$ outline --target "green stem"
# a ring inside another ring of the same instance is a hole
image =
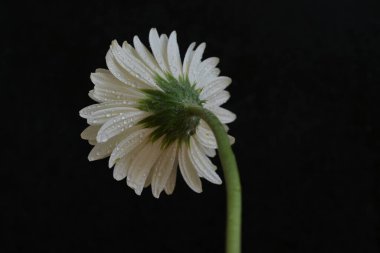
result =
[[[223,168],[226,185],[227,209],[226,232],[226,253],[241,253],[241,211],[242,204],[241,187],[238,169],[235,157],[231,147],[229,138],[222,124],[214,114],[208,110],[199,106],[189,106],[188,108],[191,113],[201,118],[208,124],[215,135],[218,147],[218,151],[221,162]]]

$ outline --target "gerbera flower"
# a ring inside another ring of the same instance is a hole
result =
[[[205,48],[205,43],[200,44],[195,50],[195,42],[188,47],[183,62],[181,59],[175,30],[168,38],[164,33],[160,37],[155,28],[150,30],[149,41],[152,53],[143,45],[136,35],[133,41],[134,48],[126,42],[121,46],[114,40],[106,56],[107,69],[98,69],[90,75],[95,87],[89,93],[90,97],[98,103],[80,110],[80,116],[87,119],[89,125],[80,136],[94,146],[87,158],[91,161],[109,157],[109,168],[114,166],[113,175],[116,180],[127,179],[128,186],[134,189],[139,196],[144,188],[151,185],[153,195],[158,198],[163,189],[168,194],[172,193],[175,186],[178,166],[185,181],[191,189],[198,193],[202,191],[201,177],[215,184],[222,184],[221,179],[215,171],[216,167],[208,158],[215,156],[217,144],[213,133],[204,121],[187,110],[187,106],[200,106],[214,113],[223,124],[229,123],[236,119],[234,113],[219,107],[231,97],[225,89],[231,82],[231,78],[219,76],[220,70],[216,67],[220,59],[213,57],[201,61]]]

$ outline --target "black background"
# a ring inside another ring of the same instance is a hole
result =
[[[379,116],[379,107],[374,107],[380,95],[380,9],[377,1],[273,1],[263,0],[247,2],[199,1],[165,1],[149,2],[124,0],[119,2],[100,1],[84,2],[2,2],[0,12],[1,36],[0,60],[2,111],[1,123],[2,143],[0,208],[1,252],[223,252],[224,238],[224,188],[205,182],[203,194],[193,193],[179,176],[174,195],[154,199],[148,187],[139,198],[125,183],[114,180],[105,160],[89,163],[86,158],[91,147],[78,136],[87,123],[78,116],[78,111],[92,102],[86,95],[92,86],[88,75],[97,68],[105,66],[105,55],[112,39],[132,41],[133,35],[138,35],[146,44],[150,27],[157,27],[160,32],[177,31],[182,54],[190,42],[207,42],[206,57],[219,56],[222,73],[234,79],[229,89],[233,97],[225,106],[239,116],[231,126],[231,133],[237,140],[233,147],[240,165],[244,196],[243,252],[379,252],[379,193],[379,129],[375,121]]]

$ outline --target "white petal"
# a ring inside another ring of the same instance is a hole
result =
[[[113,171],[113,176],[115,180],[119,181],[124,179],[127,175],[128,169],[131,163],[131,161],[130,157],[126,156],[117,161]]]
[[[170,70],[172,74],[175,78],[178,78],[181,74],[182,76],[182,66],[179,49],[177,41],[177,36],[175,31],[173,31],[170,36],[169,39],[167,49],[168,62]]]
[[[167,52],[166,49],[167,51],[168,37],[166,34],[161,34],[160,38],[161,42],[162,43],[163,43],[165,51],[163,52]],[[167,58],[166,58],[167,54],[164,54],[164,58],[165,56],[166,60],[167,62]]]
[[[97,73],[92,73],[90,77],[92,81],[95,85],[93,96],[98,100],[102,102],[109,101],[121,100],[130,101],[136,101],[144,96],[143,94],[138,90],[125,85],[120,81],[114,77],[111,73],[95,72]]]
[[[195,138],[190,138],[190,146],[188,150],[188,154],[199,175],[200,176],[215,184],[220,184],[223,182],[222,181],[219,176],[215,173],[216,167],[206,156],[197,142]]]
[[[230,97],[230,93],[227,91],[223,90],[219,92],[208,97],[205,104],[204,103],[204,107],[208,109],[212,107],[219,106],[227,102]]]
[[[208,148],[215,149],[217,148],[217,143],[215,137],[213,133],[208,127],[206,123],[202,120],[201,120],[199,125],[196,130],[196,135],[198,139],[198,140],[203,146]]]
[[[167,67],[168,71],[170,71],[169,64],[168,66],[167,52],[168,42],[168,38],[166,34],[161,34],[160,39],[161,46],[162,50],[162,54],[164,59],[164,61]]]
[[[115,91],[115,89],[107,89],[99,88],[95,87],[95,91],[91,94],[93,99],[94,99],[99,102],[121,101],[128,101],[131,105],[136,103],[138,101],[139,97],[132,95],[133,94],[123,92]]]
[[[168,63],[167,65],[166,56],[166,45],[164,39],[161,39],[158,34],[156,29],[152,28],[150,31],[149,36],[149,42],[154,56],[157,61],[158,65],[159,65],[163,72],[169,72]]]
[[[213,107],[209,109],[211,111],[217,116],[222,123],[230,123],[236,119],[236,115],[230,111],[220,107]]]
[[[178,154],[177,156],[174,164],[169,179],[167,181],[165,188],[165,190],[166,194],[171,195],[173,193],[176,183],[177,172],[178,164]]]
[[[152,179],[153,169],[151,169],[149,173],[147,178],[146,179],[144,184],[144,188],[150,187],[149,186],[151,183]]]
[[[169,147],[163,152],[161,156],[157,161],[152,170],[152,192],[154,196],[154,197],[159,198],[160,193],[163,191],[172,172],[177,156],[177,146],[178,148],[177,142],[176,142]]]
[[[203,61],[199,64],[198,71],[197,69],[198,74],[196,77],[196,81],[197,83],[201,80],[207,75],[208,75],[211,70],[216,67],[219,62],[219,58],[215,57],[211,57]]]
[[[133,108],[121,107],[115,107],[113,108],[107,108],[109,109],[100,110],[92,114],[87,120],[89,124],[102,124],[111,119],[122,114],[128,113],[135,110],[131,109]]]
[[[87,119],[87,122],[92,125],[97,125],[102,124],[111,119],[111,118],[122,114],[131,112],[136,111],[136,109],[129,106],[128,102],[124,101],[113,101],[111,102],[103,102],[105,103],[91,105],[82,109],[80,112],[80,116]]]
[[[115,117],[107,121],[100,129],[97,136],[97,141],[100,142],[104,142],[116,135],[117,135],[123,132],[127,129],[134,126],[137,123],[147,114],[145,112],[136,110],[137,111],[132,111]]]
[[[97,113],[106,109],[111,109],[117,107],[125,108],[125,110],[129,110],[134,109],[129,106],[128,102],[118,101],[114,101],[110,102],[106,102],[98,104],[94,104],[81,109],[79,113],[81,117],[86,118],[88,118]]]
[[[88,142],[90,145],[95,146],[97,143],[97,141],[95,140],[88,140]]]
[[[209,148],[202,146],[203,150],[208,157],[215,157],[216,155],[216,150],[211,148]],[[195,137],[197,140],[199,142],[198,138],[196,137]]]
[[[231,145],[235,143],[235,137],[228,135],[229,139]]]
[[[88,160],[91,161],[102,159],[109,156],[114,148],[120,140],[119,136],[115,136],[115,137],[110,139],[106,142],[102,143],[97,143],[91,151],[88,156]]]
[[[144,82],[138,79],[130,73],[122,66],[119,64],[115,57],[110,49],[107,53],[106,56],[106,63],[108,68],[113,75],[119,80],[123,83],[133,88],[149,88],[150,86]]]
[[[139,65],[145,73],[146,75],[148,72],[149,80],[147,81],[151,88],[161,89],[156,83],[155,78],[157,73],[154,72],[144,61],[139,55],[135,49],[134,47],[127,43],[127,41],[124,41],[122,47],[128,53],[129,53],[134,60],[134,63]]]
[[[183,63],[183,74],[184,76],[188,75],[189,68],[194,52],[193,50],[196,44],[194,41],[193,43],[191,43],[186,52]]]
[[[136,35],[133,40],[135,49],[140,57],[145,63],[148,66],[156,73],[161,76],[163,76],[163,73],[157,63],[157,62],[153,56],[140,40]]]
[[[207,99],[211,96],[218,93],[223,90],[230,85],[232,81],[231,78],[222,76],[220,77],[218,77],[211,82],[206,85],[208,86],[204,86],[201,92],[200,97],[201,100]]]
[[[184,144],[180,147],[179,152],[179,165],[181,173],[185,181],[192,190],[198,193],[202,192],[202,186],[201,181],[194,166],[189,157],[187,144]]]
[[[104,88],[109,88],[116,87],[120,88],[124,91],[129,91],[134,92],[132,91],[137,91],[136,89],[129,86],[127,86],[113,75],[109,70],[104,70],[96,69],[95,73],[91,73],[90,78],[94,84],[96,86]]]
[[[110,46],[112,53],[119,64],[127,70],[131,74],[137,79],[149,85],[149,86],[156,87],[154,79],[154,75],[151,70],[146,67],[141,61],[141,60],[136,57],[135,56],[131,48],[124,46],[124,48],[121,48],[115,39]]]
[[[198,74],[197,72],[199,68],[199,65],[201,61],[206,45],[205,43],[201,43],[197,48],[194,53],[189,67],[189,79],[191,83],[194,83]]]
[[[197,128],[195,137],[200,144],[202,144],[203,148],[207,149],[211,149],[213,150],[218,148],[216,139],[212,131],[205,121],[201,120],[199,125]],[[235,138],[229,135],[228,136],[230,140],[230,144],[234,144]],[[215,155],[215,151],[209,151],[211,157]],[[228,128],[225,124],[224,127],[227,132]]]
[[[197,84],[197,88],[202,88],[206,86],[211,82],[218,77],[220,73],[220,69],[218,68],[212,68],[205,76],[201,77]]]
[[[140,195],[144,187],[147,178],[153,165],[156,161],[159,156],[162,152],[160,147],[161,141],[156,141],[155,143],[151,144],[144,145],[144,146],[133,161],[128,171],[127,182],[128,186],[135,190],[136,194]]]
[[[111,168],[119,158],[120,158],[127,155],[143,142],[147,140],[147,136],[152,132],[152,129],[148,129],[144,128],[146,129],[137,129],[133,131],[132,131],[122,140],[120,142],[113,151],[110,157],[109,162],[109,167]]]
[[[117,161],[115,166],[113,175],[116,180],[121,180],[125,178],[128,174],[128,172],[134,159],[136,158],[136,156],[144,146],[145,143],[143,141],[143,143],[136,147],[130,152],[126,155]],[[123,136],[128,136],[128,134],[127,134]]]
[[[102,68],[98,68],[94,71],[97,73],[103,73],[108,74],[111,72],[107,69]]]
[[[96,138],[97,133],[100,128],[101,127],[97,125],[93,126],[89,125],[91,126],[89,126],[84,130],[83,131],[81,134],[81,138],[87,140],[95,140]]]
[[[100,99],[99,99],[94,96],[94,90],[90,90],[88,94],[89,97],[96,102],[100,103],[103,102],[105,101],[103,101]]]

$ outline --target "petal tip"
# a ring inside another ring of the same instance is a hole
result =
[[[133,38],[133,43],[136,44],[140,42],[140,40],[136,34]]]
[[[126,176],[119,174],[121,173],[114,172],[116,171],[114,168],[113,177],[116,181],[120,181],[124,179]]]
[[[149,34],[150,36],[157,35],[158,37],[158,32],[156,28],[151,28]]]
[[[141,194],[143,189],[135,189],[135,193],[139,196],[141,196]]]
[[[198,47],[203,50],[206,48],[206,43],[204,42],[202,42]]]
[[[175,39],[177,36],[177,34],[175,30],[173,30],[170,35],[169,38],[172,37]]]
[[[108,167],[111,168],[114,166],[115,162],[113,158],[112,159],[112,154],[111,157],[109,159],[108,163]]]
[[[160,193],[158,192],[153,191],[152,193],[155,198],[158,199],[159,199],[160,195]]]
[[[79,116],[83,118],[87,118],[88,114],[85,112],[85,108],[81,109],[79,112]]]
[[[110,47],[111,48],[116,47],[120,47],[120,46],[116,39],[112,40]]]

